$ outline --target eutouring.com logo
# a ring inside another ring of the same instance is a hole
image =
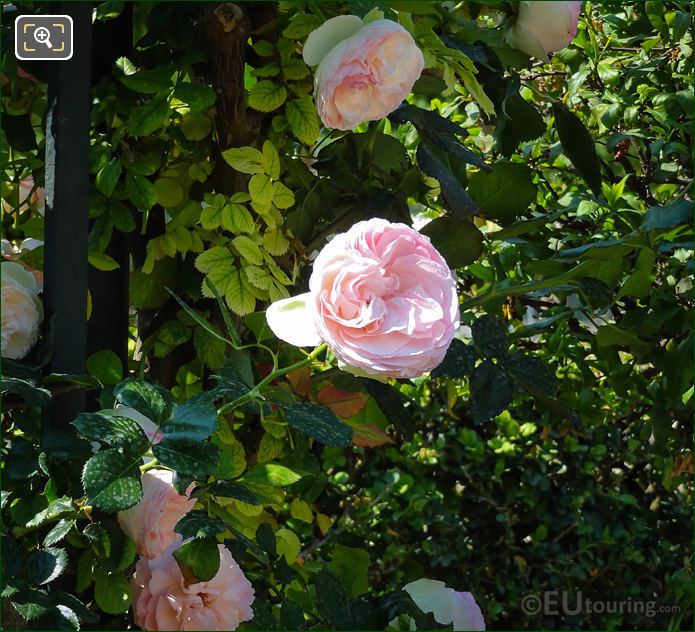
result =
[[[584,597],[582,592],[554,591],[546,591],[540,594],[526,595],[521,601],[521,608],[526,615],[533,616],[540,614],[548,616],[573,616],[581,614],[638,614],[648,618],[653,618],[660,614],[670,614],[679,612],[681,607],[670,604],[659,604],[654,600],[638,600],[630,598],[619,600],[591,599]]]

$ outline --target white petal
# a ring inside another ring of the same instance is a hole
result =
[[[0,271],[3,281],[22,288],[34,295],[38,294],[39,290],[37,282],[33,275],[20,264],[12,262],[4,261],[1,265]]]
[[[361,19],[354,15],[341,15],[328,20],[317,29],[310,33],[303,47],[303,56],[304,60],[308,66],[313,66],[318,65],[333,48],[342,41],[350,37],[359,31],[364,25]]]
[[[447,625],[453,622],[454,618],[453,606],[452,601],[445,583],[441,581],[424,578],[408,584],[403,588],[411,597],[417,606],[425,613],[432,613],[436,621],[441,624]]]
[[[271,304],[266,311],[266,318],[269,326],[278,338],[295,346],[303,347],[316,346],[322,342],[315,325],[314,311],[311,305],[311,293],[306,293],[301,295],[280,300]]]
[[[506,41],[509,45],[541,60],[547,62],[548,58],[547,54],[542,45],[535,36],[526,29],[517,24],[505,32]]]

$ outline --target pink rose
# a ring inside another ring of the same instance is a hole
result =
[[[142,477],[143,496],[137,504],[129,509],[118,513],[117,519],[124,532],[135,541],[139,555],[154,559],[173,543],[181,543],[182,537],[174,532],[174,528],[180,519],[193,508],[196,500],[187,498],[193,488],[192,483],[184,495],[179,495],[172,483],[174,472],[160,469],[145,472]]]
[[[572,40],[576,34],[578,21],[582,6],[582,2],[574,1],[524,1],[519,3],[518,17],[515,23],[506,33],[507,42],[512,46],[530,55],[548,62],[547,52],[553,52],[565,48]]]
[[[149,631],[168,630],[235,630],[241,622],[252,620],[253,614],[251,606],[254,600],[254,589],[230,553],[223,545],[219,545],[220,557],[220,569],[212,580],[187,585],[172,552],[179,546],[174,543],[156,559],[139,558],[132,580],[135,622],[141,629]]]
[[[384,19],[365,24],[357,16],[350,15],[331,18],[309,35],[303,49],[304,59],[309,66],[318,65],[315,75],[315,98],[320,118],[326,127],[342,130],[351,130],[362,122],[381,119],[397,108],[410,92],[424,67],[424,57],[412,37],[404,28],[395,22]]]
[[[363,374],[384,377],[410,378],[419,376],[441,364],[459,323],[459,314],[455,280],[446,262],[431,244],[429,239],[408,226],[375,218],[355,224],[348,232],[338,235],[327,244],[315,260],[308,293],[273,303],[267,310],[268,324],[278,337],[296,346],[311,346],[325,341],[341,364]]]
[[[436,621],[443,625],[453,624],[453,631],[485,630],[485,625],[482,613],[473,596],[470,592],[460,592],[446,586],[444,582],[423,578],[405,585],[404,589],[411,597],[417,606],[425,613],[432,613]]]
[[[43,307],[38,295],[41,289],[32,273],[19,264],[4,260],[0,265],[1,287],[1,357],[16,360],[24,358],[38,340],[39,332],[39,327],[43,319]]]

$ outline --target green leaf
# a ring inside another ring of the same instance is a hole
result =
[[[254,109],[263,112],[270,112],[277,109],[285,102],[287,95],[286,89],[282,86],[275,83],[269,80],[263,80],[256,83],[250,90],[248,102],[249,106]]]
[[[571,112],[564,104],[555,101],[552,107],[558,134],[564,153],[570,160],[595,195],[599,196],[602,190],[601,181],[601,169],[594,142],[589,132],[576,115]]]
[[[174,91],[174,96],[188,105],[192,113],[195,113],[213,107],[216,99],[214,90],[209,86],[204,84],[182,83],[177,85]]]
[[[180,124],[181,131],[186,138],[193,141],[201,140],[208,136],[212,130],[212,123],[209,117],[202,113],[194,113],[192,114],[188,114],[183,117]]]
[[[115,385],[122,379],[123,369],[120,359],[112,350],[102,350],[94,353],[88,357],[85,363],[86,369],[89,374],[95,377],[104,385]]]
[[[283,36],[290,39],[301,39],[305,37],[310,33],[321,26],[323,21],[320,17],[312,13],[297,12],[293,17],[289,25],[285,27],[282,33]]]
[[[211,488],[211,492],[213,495],[225,498],[232,498],[251,505],[259,505],[260,503],[256,495],[249,489],[243,485],[233,481],[228,481],[216,481]]]
[[[171,418],[164,423],[161,427],[164,436],[172,440],[193,441],[203,441],[212,435],[216,428],[217,422],[217,414],[207,393],[203,393],[190,399],[186,403],[175,406]]]
[[[471,406],[471,411],[476,422],[484,421],[497,415],[505,410],[511,402],[513,394],[513,384],[498,365],[487,359],[473,370],[470,380]]]
[[[326,407],[305,403],[296,403],[285,408],[285,418],[289,426],[307,435],[328,446],[340,448],[350,446],[352,441],[353,430],[339,419],[335,414]]]
[[[271,141],[267,140],[263,143],[262,158],[262,162],[265,174],[269,176],[273,180],[277,180],[280,175],[280,159],[277,150]]]
[[[530,204],[536,200],[537,188],[532,181],[533,175],[529,167],[524,164],[499,162],[492,165],[489,172],[479,172],[470,178],[468,190],[471,196],[480,209],[481,213],[504,224],[512,222],[520,214],[527,210]]]
[[[85,493],[88,498],[88,503],[109,512],[114,512],[126,509],[134,505],[140,500],[142,493],[138,466],[141,462],[141,457],[123,453],[115,449],[109,449],[98,453],[86,462],[82,475],[82,481]]]
[[[287,209],[291,207],[295,204],[295,198],[293,193],[290,189],[280,182],[275,182],[272,186],[272,202],[278,209]]]
[[[200,538],[208,536],[215,536],[224,533],[227,529],[225,523],[219,519],[208,516],[205,512],[196,510],[189,512],[181,518],[174,528],[174,532],[181,535],[184,539],[193,538]]]
[[[503,322],[499,319],[488,314],[484,314],[474,322],[471,328],[473,341],[483,355],[499,358],[507,355],[508,349],[507,331]]]
[[[315,580],[316,602],[320,615],[330,626],[334,630],[349,630],[372,629],[377,628],[371,620],[372,614],[370,604],[363,599],[351,598],[340,580],[334,573],[324,567],[318,573]]]
[[[279,230],[266,230],[263,236],[263,246],[271,255],[280,256],[287,252],[289,246],[289,242],[283,233]]]
[[[95,268],[102,271],[112,271],[120,268],[119,264],[111,257],[101,252],[95,252],[88,255],[89,264]]]
[[[648,344],[640,339],[634,331],[624,329],[612,324],[607,324],[598,328],[596,335],[597,342],[599,347],[613,346],[630,347],[639,355],[646,353],[648,348]]]
[[[30,582],[35,585],[41,585],[49,583],[61,575],[67,566],[68,560],[67,552],[63,549],[59,548],[47,548],[34,551],[29,557],[26,564],[27,576]]]
[[[467,344],[458,339],[454,339],[451,344],[442,363],[431,372],[431,377],[445,377],[453,379],[462,379],[470,374],[474,368],[478,355],[477,351],[473,345]]]
[[[12,605],[15,609],[25,620],[30,621],[46,614],[52,606],[48,593],[43,590],[31,588],[23,589],[12,595],[11,600]]]
[[[44,546],[50,546],[62,540],[69,532],[72,528],[73,524],[71,520],[62,519],[53,527],[45,537],[43,541]]]
[[[262,252],[257,244],[248,236],[243,235],[237,237],[232,240],[232,244],[243,258],[253,265],[261,265],[264,261]]]
[[[157,192],[153,184],[144,176],[137,174],[128,173],[126,177],[126,190],[129,198],[136,207],[141,210],[150,210],[157,202]]]
[[[549,397],[554,397],[558,386],[558,381],[554,373],[550,370],[545,362],[536,356],[529,356],[519,352],[515,352],[505,361],[503,366],[506,371],[527,390],[533,394],[539,392]]]
[[[257,484],[268,485],[275,487],[281,487],[293,484],[302,478],[301,474],[285,466],[275,463],[268,462],[255,465],[245,473],[241,480],[245,482]]]
[[[148,94],[153,94],[164,91],[171,87],[171,79],[174,69],[170,66],[161,66],[150,70],[145,70],[126,76],[120,77],[120,81],[129,88],[138,92]]]
[[[170,110],[168,100],[166,96],[158,96],[153,98],[144,105],[135,109],[131,115],[128,123],[128,127],[130,134],[136,137],[151,135],[158,129],[168,123]]]
[[[350,596],[355,597],[367,593],[370,587],[368,576],[368,572],[371,560],[368,552],[362,549],[335,544],[333,549],[333,553],[328,568],[340,578]]]
[[[230,204],[225,206],[223,210],[227,211],[228,215],[223,215],[222,225],[228,230],[236,234],[243,233],[252,233],[256,230],[253,218],[250,212],[242,204]]]
[[[254,311],[256,304],[256,300],[251,286],[245,274],[240,269],[235,269],[228,279],[225,294],[225,298],[231,310],[236,313],[243,316]]]
[[[173,554],[185,577],[187,572],[191,573],[200,581],[209,581],[217,574],[220,564],[220,556],[218,544],[215,538],[211,537],[206,537],[202,538],[195,538],[181,545]]]
[[[0,390],[3,395],[8,394],[16,394],[28,404],[32,406],[46,406],[51,402],[52,398],[51,392],[46,389],[37,386],[30,381],[22,379],[9,377],[3,377],[0,383]]]
[[[109,557],[111,549],[111,541],[108,533],[102,526],[97,523],[91,523],[84,529],[83,534],[89,541],[96,553],[100,557]]]
[[[186,195],[179,181],[173,178],[167,177],[156,179],[153,185],[157,196],[157,203],[166,208],[170,208],[178,206],[184,201]]]
[[[95,180],[95,186],[101,193],[107,197],[111,197],[122,171],[122,166],[120,161],[117,157],[113,157],[97,174]]]
[[[257,174],[263,172],[263,155],[258,149],[251,147],[238,147],[228,149],[222,152],[222,156],[228,164],[238,171],[247,174]]]
[[[110,571],[98,570],[96,576],[94,595],[96,603],[101,610],[108,614],[122,614],[128,611],[131,601],[132,593],[130,584],[121,571]]]
[[[191,443],[164,438],[160,443],[153,446],[153,453],[160,463],[175,470],[179,473],[202,479],[215,471],[219,455],[219,451],[216,446],[208,443]]]
[[[368,393],[374,398],[379,408],[391,423],[402,432],[405,437],[411,437],[415,429],[415,421],[412,414],[413,404],[410,399],[393,386],[368,378],[360,378],[359,381]]]
[[[423,227],[420,232],[430,238],[434,247],[442,254],[450,268],[459,268],[474,262],[483,254],[483,235],[473,223],[469,220],[456,219],[451,217],[440,217],[430,222]]]
[[[143,430],[137,422],[128,418],[98,413],[80,413],[72,423],[81,435],[91,440],[100,441],[135,452],[143,452],[149,445],[149,441]]]
[[[173,399],[169,393],[161,387],[146,382],[137,378],[128,378],[114,388],[114,398],[123,404],[135,409],[155,423],[160,423],[170,415]]]
[[[640,228],[644,231],[649,231],[657,229],[669,229],[682,224],[693,224],[693,207],[691,202],[687,200],[680,200],[665,206],[653,206],[648,210],[643,219]]]
[[[286,105],[285,114],[293,134],[304,144],[310,146],[316,142],[320,129],[318,116],[313,98],[309,95],[303,95],[298,98],[288,101]]]
[[[273,202],[274,191],[272,183],[269,177],[264,174],[260,173],[253,176],[249,182],[249,192],[254,203],[263,206],[268,206]]]

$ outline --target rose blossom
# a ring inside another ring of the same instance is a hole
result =
[[[169,630],[235,630],[241,622],[252,620],[253,614],[251,606],[254,599],[254,589],[228,550],[220,543],[220,569],[211,581],[194,583],[187,586],[173,554],[178,545],[174,543],[156,559],[140,558],[132,579],[135,622],[141,629],[150,631]]]
[[[303,49],[304,60],[309,66],[318,65],[315,75],[315,98],[320,118],[326,127],[342,130],[351,130],[362,122],[381,119],[397,108],[410,92],[424,67],[424,57],[412,37],[402,26],[390,20],[382,19],[365,25],[359,17],[352,15],[331,18],[309,35]]]
[[[547,52],[553,52],[565,48],[572,40],[577,32],[578,20],[583,2],[573,1],[556,2],[524,1],[519,3],[519,11],[517,20],[511,28],[506,33],[507,42],[512,46],[530,55],[548,62]]]
[[[432,613],[436,621],[444,626],[453,623],[453,631],[474,630],[485,630],[485,625],[482,613],[473,596],[470,592],[460,592],[446,586],[444,582],[423,578],[405,585],[404,589],[411,597],[417,606],[425,613]]]
[[[43,306],[38,297],[39,287],[34,276],[18,263],[3,261],[0,268],[1,284],[1,353],[2,357],[16,360],[25,357],[36,342],[39,334],[39,326],[43,319]]]
[[[308,293],[275,302],[267,310],[268,324],[278,337],[296,346],[312,346],[324,340],[342,365],[359,373],[382,377],[410,378],[419,376],[439,365],[443,359],[459,323],[459,314],[455,280],[446,262],[426,237],[406,225],[375,218],[355,224],[348,232],[338,235],[326,245],[315,260]]]
[[[182,537],[174,532],[174,528],[180,519],[193,508],[196,500],[187,498],[194,485],[189,487],[185,495],[180,495],[173,485],[173,471],[156,469],[146,472],[142,476],[143,496],[137,504],[129,509],[118,513],[117,519],[124,532],[134,540],[139,554],[152,559],[159,555],[173,543],[181,542]]]

